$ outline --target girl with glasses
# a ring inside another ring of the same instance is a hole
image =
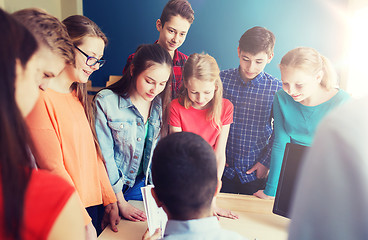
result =
[[[107,40],[105,36],[94,22],[83,16],[71,16],[64,20],[62,26],[69,36],[69,48],[64,48],[70,58],[63,69],[57,76],[50,79],[47,89],[40,93],[40,98],[35,107],[27,119],[36,147],[40,156],[36,161],[39,168],[46,169],[67,179],[77,190],[80,201],[85,208],[84,215],[87,237],[92,240],[96,235],[102,232],[101,224],[104,214],[107,214],[112,230],[117,231],[116,226],[120,219],[117,206],[117,200],[109,181],[95,133],[92,114],[92,108],[87,101],[87,95],[86,84],[90,75],[99,68],[100,64],[91,64],[87,57],[78,51],[74,46],[76,46],[90,56],[101,60]],[[39,28],[48,24],[39,17]]]

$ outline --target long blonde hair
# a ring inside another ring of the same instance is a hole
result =
[[[330,61],[316,50],[312,48],[308,47],[299,47],[292,50],[285,54],[280,63],[280,69],[287,68],[294,68],[299,69],[309,74],[313,75],[317,74],[321,71],[323,72],[323,76],[321,82],[321,86],[328,90],[337,87],[337,75]]]
[[[207,115],[207,120],[211,121],[214,127],[221,130],[221,120],[222,104],[223,88],[219,73],[221,72],[216,61],[213,57],[207,54],[202,53],[202,54],[195,53],[190,55],[186,62],[184,66],[183,73],[183,83],[180,90],[179,95],[179,103],[187,109],[192,106],[192,102],[189,98],[187,88],[184,86],[188,84],[189,79],[195,78],[201,81],[207,81],[214,82],[215,86],[215,91],[213,99],[210,101],[208,110]]]

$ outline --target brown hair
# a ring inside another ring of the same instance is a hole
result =
[[[55,17],[49,14],[42,9],[32,8],[28,8],[13,13],[12,15],[33,33],[39,43],[44,45],[51,49],[55,53],[64,58],[65,62],[69,64],[74,64],[75,60],[74,48],[67,31],[65,26]]]
[[[273,53],[274,49],[275,42],[275,38],[274,34],[270,31],[263,27],[256,26],[246,31],[242,36],[239,41],[239,47],[241,51],[249,53],[255,55],[261,52],[265,52],[269,56]]]
[[[72,15],[63,20],[62,22],[65,26],[74,45],[78,46],[82,44],[85,37],[97,37],[102,39],[106,45],[108,41],[105,35],[97,25],[93,21],[86,17],[81,15]],[[93,134],[94,141],[98,155],[103,159],[100,147],[98,141],[95,128],[95,119],[93,115],[94,107],[88,101],[87,87],[87,83],[80,83],[74,82],[71,87],[71,91],[75,91],[76,95],[83,106]]]
[[[172,16],[176,16],[179,15],[184,18],[187,19],[190,24],[192,24],[194,20],[194,12],[192,8],[190,3],[186,0],[172,0],[168,1],[163,10],[160,18],[162,26],[163,27],[166,22],[169,21]]]
[[[1,177],[0,186],[2,198],[1,215],[3,226],[0,227],[4,232],[6,239],[22,239],[25,195],[31,173],[30,168],[32,160],[30,150],[34,150],[31,139],[16,101],[15,96],[16,66],[16,62],[18,59],[22,66],[25,67],[38,48],[37,42],[33,35],[22,25],[7,13],[0,8],[0,77],[1,86],[0,91],[0,125],[1,129],[0,140],[0,175]]]
[[[323,76],[320,84],[328,90],[337,86],[337,75],[332,66],[332,65],[328,59],[322,55],[316,50],[312,48],[308,47],[299,47],[290,51],[284,55],[280,63],[280,69],[287,68],[292,68],[299,69],[309,74],[313,75],[318,74],[319,70],[323,72]]]
[[[183,78],[184,84],[182,84],[179,94],[179,103],[183,106],[188,109],[192,104],[191,100],[190,100],[188,95],[188,91],[185,85],[187,85],[190,78],[195,78],[201,81],[207,81],[214,82],[216,87],[213,99],[210,102],[209,109],[207,113],[207,119],[211,121],[216,128],[221,129],[221,118],[222,106],[223,88],[221,80],[219,75],[220,71],[217,63],[215,59],[211,56],[207,54],[202,53],[202,54],[195,53],[190,55],[186,62],[184,66],[183,73]]]

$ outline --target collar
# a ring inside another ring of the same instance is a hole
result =
[[[241,71],[240,69],[240,65],[238,68],[238,79],[243,85],[247,85],[249,84],[253,86],[257,86],[259,84],[260,80],[264,78],[265,74],[265,72],[263,71],[256,76],[256,77],[245,84],[245,83],[241,76],[240,71]]]
[[[205,233],[212,230],[212,229],[216,229],[220,228],[219,222],[218,221],[216,217],[212,216],[212,217],[203,218],[199,219],[195,219],[183,221],[175,220],[168,220],[165,230],[165,232],[164,236],[168,236],[178,234],[183,234],[184,232],[191,233]]]

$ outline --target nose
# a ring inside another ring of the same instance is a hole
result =
[[[94,71],[99,70],[100,66],[100,64],[98,63],[92,66],[89,67]]]
[[[254,72],[255,64],[253,61],[249,61],[248,70],[248,72]]]
[[[198,94],[197,99],[197,100],[199,103],[203,103],[204,101],[204,95],[202,94]]]
[[[179,41],[179,34],[175,34],[172,40],[175,44],[176,43]]]

